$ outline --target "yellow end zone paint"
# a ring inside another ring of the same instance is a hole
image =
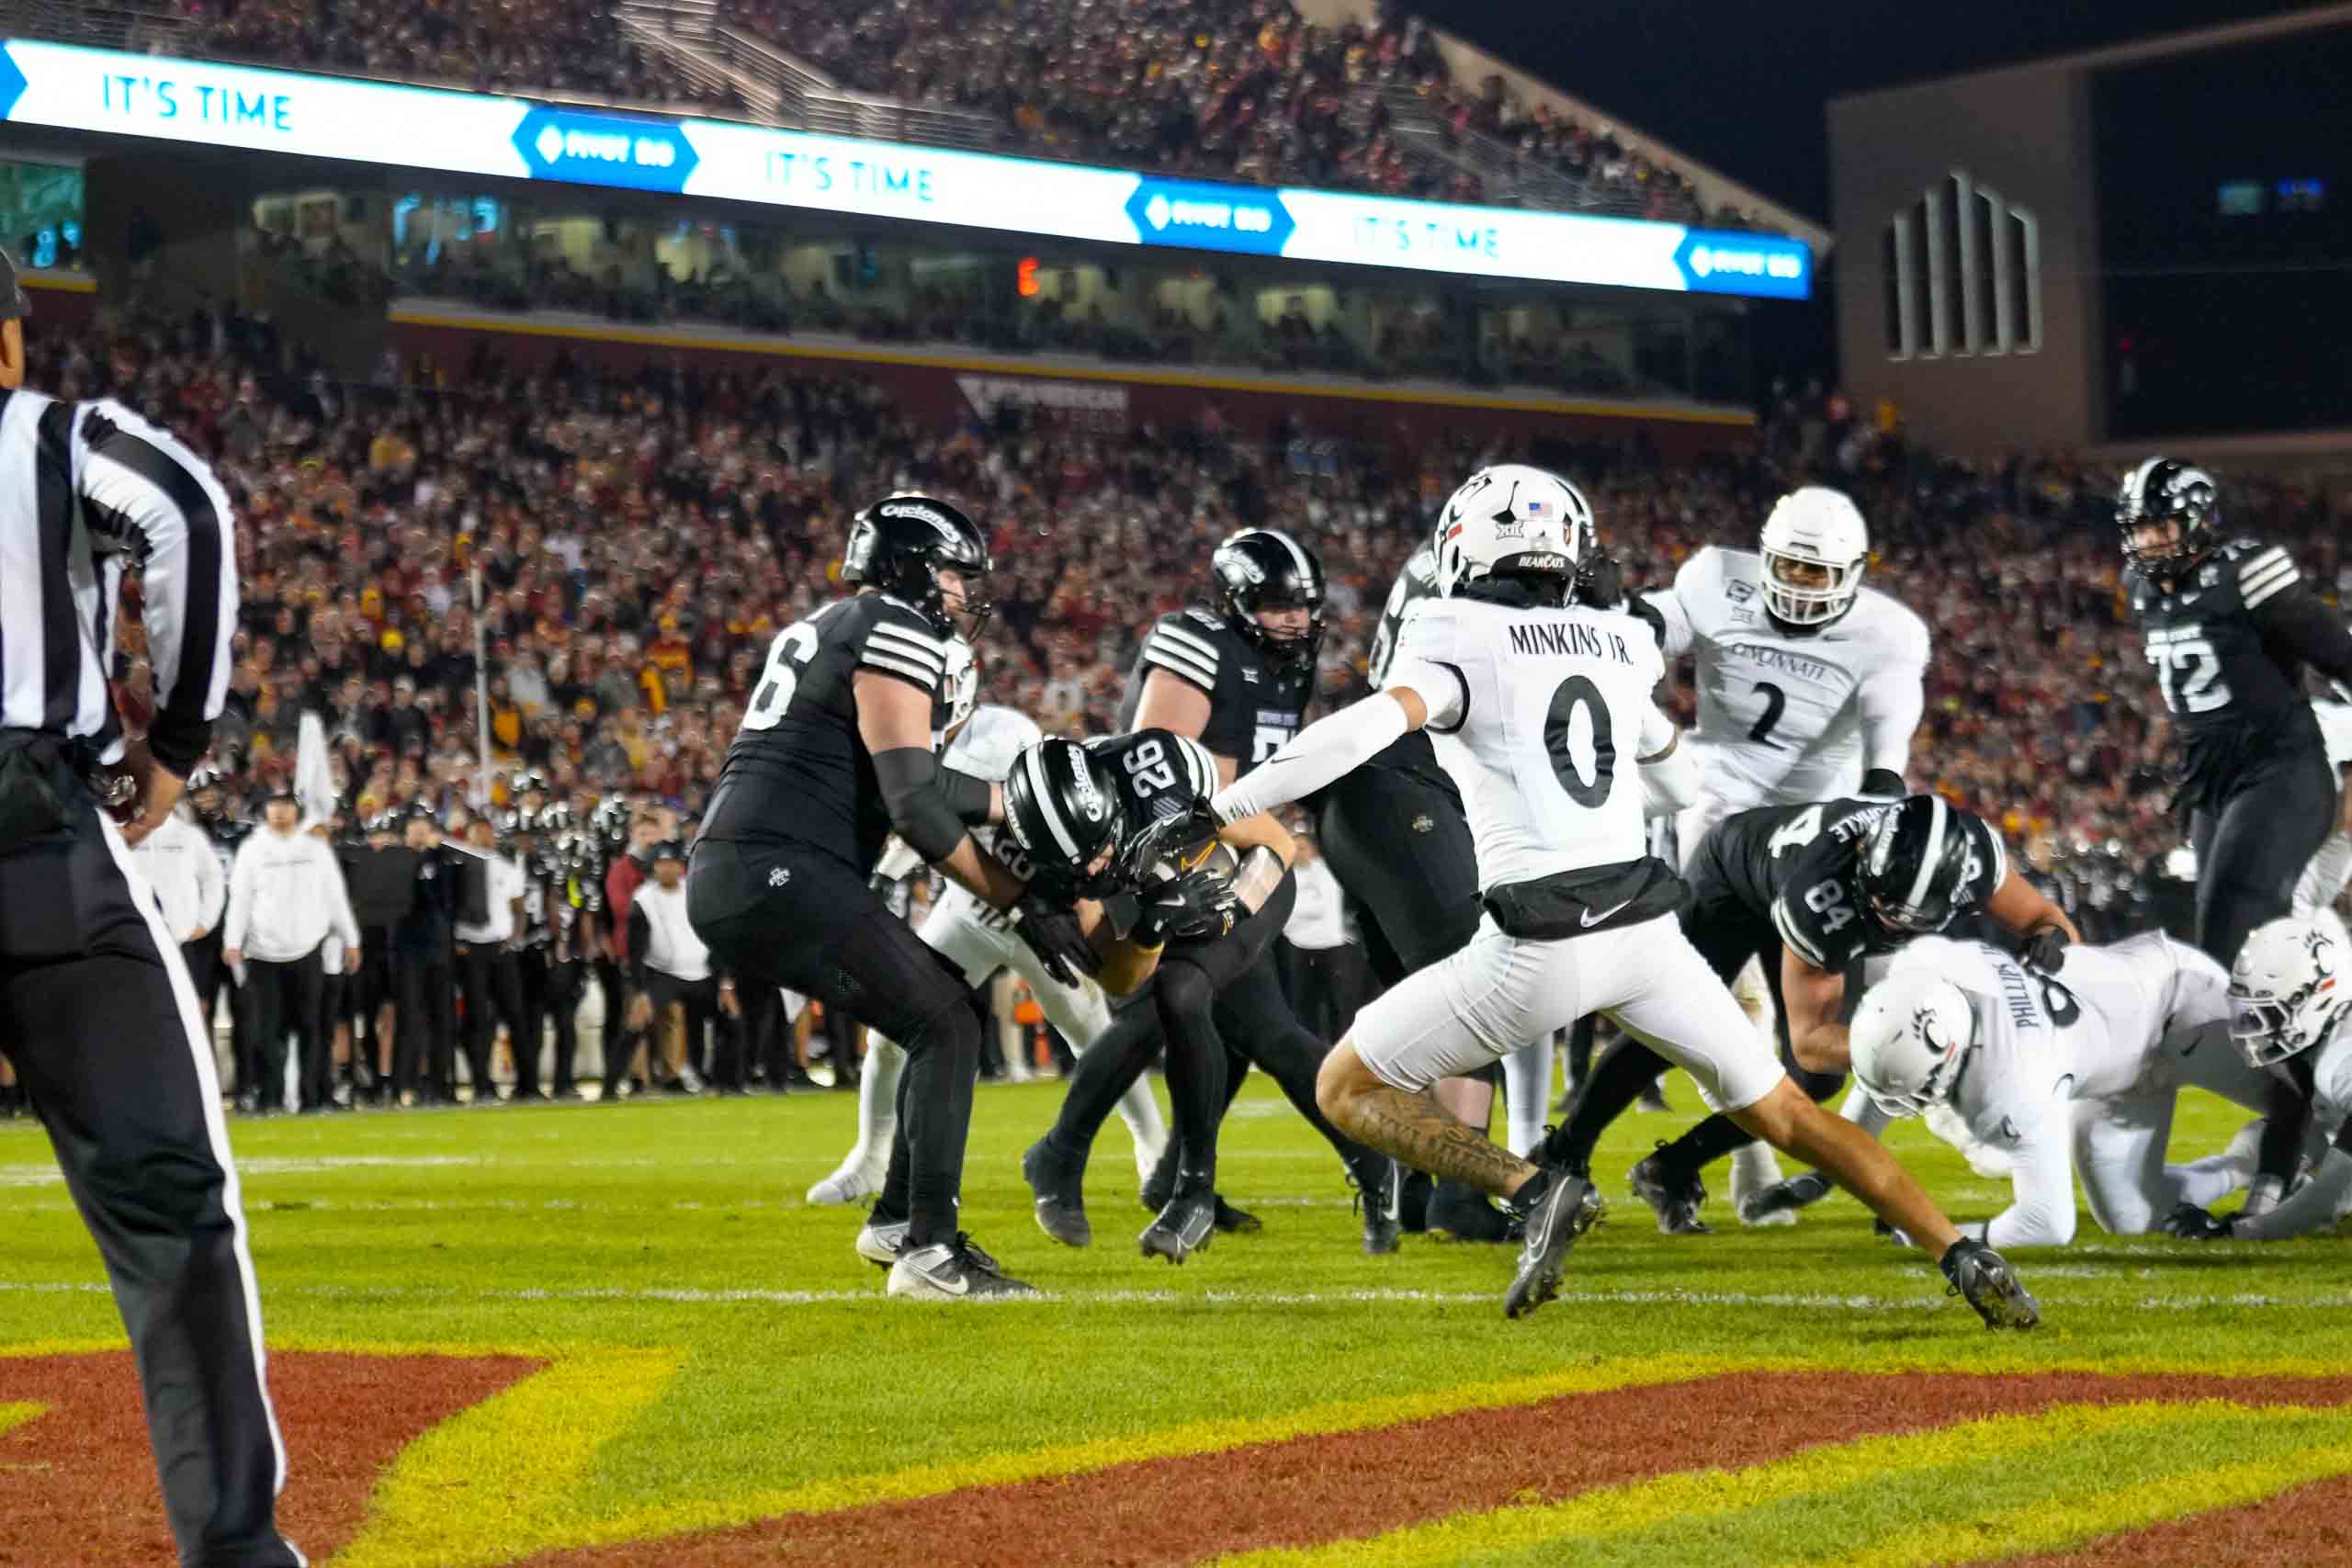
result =
[[[0,1403],[0,1436],[38,1417],[49,1408],[44,1404],[29,1402]]]
[[[1985,1416],[1922,1433],[1872,1437],[1805,1450],[1791,1458],[1736,1471],[1688,1471],[1637,1483],[1595,1489],[1562,1501],[1455,1516],[1366,1540],[1340,1540],[1315,1548],[1273,1550],[1221,1559],[1221,1568],[1419,1568],[1494,1551],[1570,1546],[1681,1521],[1733,1513],[1917,1471],[1944,1467],[1997,1453],[2008,1463],[2038,1450],[2093,1441],[2104,1434],[2256,1413],[2225,1400],[2061,1407],[2031,1416]],[[1852,1560],[1838,1568],[1918,1568],[1951,1560],[1951,1540],[1945,1532],[1939,1546],[1924,1540],[1898,1542],[1899,1555]],[[2144,1514],[2132,1513],[2063,1540],[2079,1539],[2142,1521]],[[2200,1499],[2183,1512],[2229,1505]],[[2296,1483],[2283,1479],[2255,1495],[2266,1495]],[[2115,1503],[2154,1486],[2116,1495]]]

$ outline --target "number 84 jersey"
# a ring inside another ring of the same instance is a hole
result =
[[[1866,750],[1902,757],[1919,716],[1930,636],[1920,617],[1884,593],[1864,586],[1848,614],[1820,629],[1786,630],[1766,614],[1761,589],[1761,558],[1755,552],[1710,547],[1694,554],[1679,571],[1672,589],[1644,596],[1665,620],[1664,654],[1670,660],[1690,654],[1695,665],[1699,720],[1692,737],[1708,795],[1723,810],[1820,800],[1850,794],[1861,784]]]

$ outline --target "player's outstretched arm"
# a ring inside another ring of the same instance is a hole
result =
[[[1389,686],[1312,724],[1243,779],[1220,790],[1211,805],[1220,823],[1228,824],[1292,803],[1341,778],[1398,739],[1432,721],[1431,706],[1415,687],[1402,684],[1394,672]]]
[[[1842,973],[1819,967],[1802,957],[1794,949],[1784,946],[1781,960],[1783,998],[1788,1015],[1788,1032],[1792,1055],[1800,1066],[1812,1072],[1844,1072],[1850,1069],[1850,1050],[1848,1027],[1840,1021],[1845,987]]]
[[[2077,928],[2063,910],[2019,874],[2013,866],[2007,869],[2003,879],[1987,902],[1986,914],[2003,928],[2031,942],[2052,932],[2062,936],[2066,943],[2078,943],[2083,940]],[[2049,961],[2052,942],[2036,942],[2031,954],[2040,967],[2054,970],[2059,965]]]

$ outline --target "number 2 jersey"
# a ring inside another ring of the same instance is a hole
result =
[[[1212,753],[1235,760],[1241,773],[1271,756],[1296,734],[1314,692],[1315,671],[1311,665],[1271,660],[1256,644],[1212,608],[1197,606],[1161,616],[1147,633],[1129,674],[1118,720],[1121,730],[1131,729],[1140,709],[1144,684],[1153,669],[1164,671],[1207,694],[1211,711],[1198,740]]]
[[[776,636],[725,761],[699,837],[707,840],[802,843],[834,853],[863,874],[874,865],[891,827],[871,758],[859,730],[853,682],[861,671],[874,671],[909,682],[933,705],[934,733],[944,719],[948,643],[928,618],[894,596],[870,592],[832,603]]]
[[[1767,807],[1735,814],[1713,829],[1706,853],[1739,901],[1754,914],[1768,913],[1782,942],[1806,963],[1823,971],[1843,972],[1865,955],[1888,952],[1912,938],[1884,926],[1860,903],[1858,871],[1871,829],[1897,802],[1866,798],[1844,798],[1802,806]],[[1959,899],[1962,912],[1983,907],[2007,876],[2007,853],[1998,833],[1973,813],[1953,807],[1949,823],[1970,839],[1969,875]]]
[[[1695,664],[1699,723],[1685,743],[1695,747],[1708,795],[1729,809],[1826,799],[1858,790],[1866,768],[1882,766],[1903,773],[1923,705],[1922,683],[1930,644],[1926,626],[1913,612],[1884,593],[1864,586],[1847,614],[1824,626],[1792,631],[1775,624],[1763,607],[1761,558],[1756,552],[1712,547],[1698,551],[1679,570],[1672,589],[1644,595],[1665,619],[1664,653],[1669,660],[1690,653]]]

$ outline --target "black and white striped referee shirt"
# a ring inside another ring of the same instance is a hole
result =
[[[110,399],[72,403],[22,389],[0,394],[0,725],[89,741],[100,761],[119,761],[125,739],[108,680],[121,576],[127,568],[142,570],[145,625],[156,698],[148,742],[158,762],[184,776],[202,759],[226,694],[239,604],[233,526],[228,498],[207,465],[184,445]]]

